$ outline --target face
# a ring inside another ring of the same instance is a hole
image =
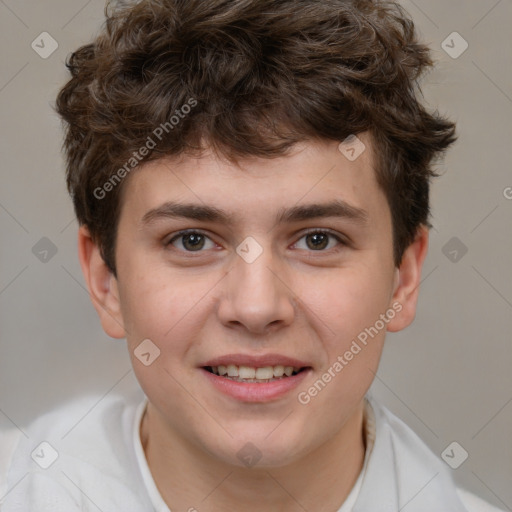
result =
[[[416,294],[403,291],[410,281],[394,267],[391,217],[386,198],[375,179],[369,138],[361,134],[367,150],[354,161],[349,161],[332,142],[311,142],[297,146],[288,155],[274,159],[247,159],[234,166],[207,153],[200,158],[185,157],[152,162],[134,172],[125,184],[116,248],[117,280],[112,277],[107,290],[109,314],[101,313],[104,327],[114,337],[126,336],[134,370],[161,429],[222,461],[240,466],[239,450],[251,441],[262,454],[261,464],[275,466],[290,463],[335,437],[360,407],[377,369],[386,330],[398,330],[408,323]],[[421,265],[416,255],[411,261]]]

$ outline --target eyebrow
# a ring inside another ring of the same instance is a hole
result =
[[[347,219],[363,225],[368,223],[368,213],[361,208],[351,205],[343,200],[335,200],[330,202],[321,204],[317,203],[292,207],[288,209],[283,208],[279,210],[276,216],[276,223],[290,223],[314,219],[334,217]],[[142,225],[148,225],[160,219],[179,218],[220,223],[230,225],[234,224],[235,215],[229,213],[217,207],[188,203],[167,202],[149,211],[142,217]]]

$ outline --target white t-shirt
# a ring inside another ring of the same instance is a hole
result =
[[[129,394],[100,397],[84,397],[37,418],[23,433],[15,427],[0,431],[0,511],[5,512],[115,512],[170,512],[156,486],[146,460],[139,435],[140,423],[148,399],[138,387]],[[364,466],[351,492],[338,512],[480,512],[501,512],[467,491],[456,488],[444,463],[396,416],[372,399],[365,401],[365,426],[366,448]]]

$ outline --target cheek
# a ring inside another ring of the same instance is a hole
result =
[[[128,333],[128,339],[134,342],[136,337],[146,337],[157,340],[161,340],[166,332],[173,326],[176,317],[180,314],[183,303],[178,300],[179,292],[177,288],[172,289],[164,282],[151,279],[150,274],[142,275],[126,276],[124,280],[127,285],[120,290],[123,317]]]
[[[323,346],[327,356],[313,381],[298,392],[297,401],[311,420],[311,428],[321,431],[327,425],[334,431],[348,419],[349,413],[360,403],[374,379],[382,352],[386,329],[380,316],[389,310],[389,289],[385,272],[377,272],[362,265],[358,268],[340,270],[337,278],[331,278],[323,289],[324,293],[316,295],[316,311],[322,311],[322,325],[329,327],[323,327]]]
[[[127,345],[136,377],[146,395],[157,401],[162,398],[161,407],[179,408],[182,400],[182,389],[179,383],[183,378],[187,359],[191,348],[200,337],[206,304],[200,300],[208,290],[207,283],[170,275],[166,276],[164,272],[156,272],[127,276],[127,282],[131,284],[120,291],[123,308],[123,317],[127,326]]]
[[[387,311],[390,293],[387,276],[383,269],[379,272],[376,267],[361,264],[352,268],[340,269],[331,273],[322,281],[316,280],[316,292],[309,294],[310,298],[307,302],[309,308],[321,319],[328,336],[329,352],[334,349],[339,350],[343,348],[364,329],[374,325],[381,315]]]
[[[130,348],[134,349],[143,339],[150,338],[163,353],[184,351],[187,344],[201,328],[202,320],[208,300],[208,292],[214,287],[216,280],[204,274],[197,276],[182,273],[172,272],[167,268],[152,264],[147,266],[151,271],[136,271],[135,267],[142,268],[135,265],[119,278],[125,284],[119,288],[123,317],[127,331],[127,338]]]

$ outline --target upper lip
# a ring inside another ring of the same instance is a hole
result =
[[[281,365],[299,368],[309,367],[310,365],[307,363],[298,359],[278,354],[251,355],[241,354],[228,354],[212,358],[200,366],[204,367],[208,366],[215,367],[222,365],[225,366],[231,365],[258,368]]]

